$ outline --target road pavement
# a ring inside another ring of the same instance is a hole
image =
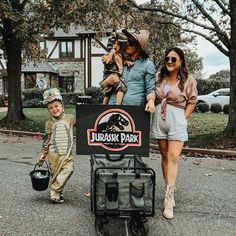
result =
[[[36,162],[42,143],[37,137],[21,137],[0,134],[0,236],[52,236],[56,235],[69,236],[95,236],[94,219],[94,215],[90,210],[90,199],[83,195],[84,191],[89,190],[90,180],[90,171],[89,156],[76,156],[74,173],[65,188],[64,195],[66,201],[62,204],[52,204],[49,200],[49,190],[40,192],[33,190],[31,182],[29,172],[32,171]],[[151,153],[149,158],[143,158],[146,163],[156,171],[156,194],[155,205],[156,215],[148,220],[149,228],[149,236],[236,236],[236,161],[222,159],[189,157],[181,156],[179,163],[179,173],[177,183],[177,189],[175,195],[177,206],[175,210],[175,218],[172,220],[166,220],[162,215],[162,207],[164,192],[164,186],[160,166],[160,155]],[[111,235],[118,236],[126,235],[125,232],[124,221],[118,220],[111,221]]]

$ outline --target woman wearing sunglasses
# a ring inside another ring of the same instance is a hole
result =
[[[122,76],[127,89],[122,101],[122,105],[130,105],[145,106],[145,110],[149,112],[154,113],[155,109],[155,78],[156,70],[153,62],[148,59],[148,54],[146,50],[148,43],[149,32],[146,30],[142,30],[133,32],[126,30],[122,30],[123,34],[128,37],[128,44],[125,51],[128,55],[128,60],[124,62],[123,72]],[[115,100],[116,98],[114,92],[110,97],[109,104],[116,104]]]
[[[161,163],[163,176],[166,186],[166,190],[164,202],[163,204],[164,208],[163,214],[165,218],[170,219],[174,218],[173,209],[175,206],[174,193],[176,181],[178,164],[177,162],[182,150],[184,143],[188,139],[187,128],[187,119],[194,110],[197,99],[197,84],[195,79],[189,75],[186,66],[184,52],[179,48],[175,47],[166,51],[164,64],[157,75],[156,94],[156,102],[157,104],[152,126],[153,135],[158,141],[159,146],[162,159]]]

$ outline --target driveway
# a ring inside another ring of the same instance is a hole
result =
[[[43,141],[36,138],[20,137],[0,134],[0,187],[1,191],[0,198],[0,236],[52,236],[56,235],[77,236],[96,236],[94,226],[94,215],[90,210],[90,199],[85,197],[83,193],[89,189],[90,179],[90,171],[89,156],[76,156],[74,173],[66,186],[64,193],[65,203],[59,205],[51,204],[49,200],[49,190],[38,192],[32,189],[29,173],[34,167]],[[164,193],[164,186],[160,166],[160,155],[151,153],[149,158],[144,158],[144,161],[156,171],[156,195],[155,206],[156,212],[155,217],[149,219],[149,236],[236,236],[236,161],[223,160],[211,158],[198,159],[200,158],[181,156],[179,163],[179,172],[177,188],[175,195],[177,206],[175,210],[175,218],[172,220],[165,220],[162,215],[162,205]],[[112,220],[110,230],[112,231],[111,236],[125,235],[124,221],[116,220]]]

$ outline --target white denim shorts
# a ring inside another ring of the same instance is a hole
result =
[[[167,104],[166,111],[166,117],[165,121],[161,116],[161,104],[157,104],[155,112],[153,119],[151,130],[153,137],[157,139],[161,139],[174,140],[183,141],[183,142],[188,140],[187,125],[187,121],[184,114],[184,109],[183,109]]]

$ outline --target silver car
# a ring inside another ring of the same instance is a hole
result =
[[[217,103],[221,104],[222,107],[227,104],[229,104],[230,93],[230,89],[228,88],[221,88],[223,89],[219,89],[206,95],[201,95],[197,96],[197,103],[204,102],[208,104],[210,106],[215,103]]]

